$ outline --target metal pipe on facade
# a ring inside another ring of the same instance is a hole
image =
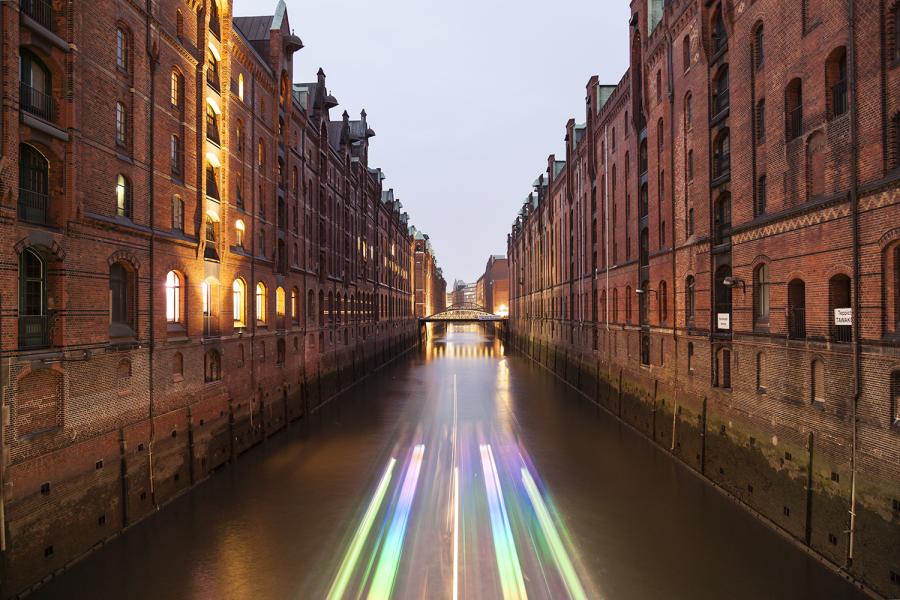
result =
[[[858,405],[861,394],[861,378],[862,374],[861,355],[860,280],[860,250],[858,188],[858,161],[859,157],[856,91],[855,0],[847,0],[848,20],[848,69],[850,125],[851,167],[850,206],[851,212],[853,256],[852,330],[853,338],[853,355],[854,367],[853,371],[854,391],[851,407],[851,494],[849,512],[848,545],[846,562],[849,569],[852,565],[854,557],[856,519],[856,502],[858,435]]]
[[[148,470],[151,501],[157,507],[153,477],[152,459],[155,430],[154,423],[154,390],[155,316],[155,295],[152,290],[155,283],[155,234],[154,211],[155,153],[154,149],[155,137],[155,73],[159,61],[158,48],[154,47],[153,32],[153,11],[156,4],[155,0],[147,0],[146,5],[147,16],[146,35],[146,49],[148,57],[149,77],[149,109],[148,150],[148,199],[150,238],[149,245],[149,269],[150,273],[149,306],[148,382],[149,424],[148,457]]]
[[[675,212],[675,119],[674,90],[673,41],[671,31],[667,28],[667,80],[669,107],[670,150],[669,155],[669,172],[671,196],[671,230],[672,258],[670,262],[672,269],[672,333],[674,348],[674,357],[673,412],[671,442],[670,451],[675,451],[676,441],[678,406],[678,378],[679,356],[677,318],[677,284],[676,257]],[[657,302],[668,301],[657,294]],[[685,182],[685,194],[687,193]]]

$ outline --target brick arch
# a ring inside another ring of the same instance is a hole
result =
[[[765,263],[770,264],[774,261],[767,255],[763,254],[759,254],[751,261],[750,265],[752,269],[754,269],[761,264]]]
[[[14,403],[12,419],[16,435],[20,437],[53,429],[62,426],[63,403],[65,380],[65,373],[59,365],[52,365],[45,368],[34,369],[27,367],[17,374],[16,379],[17,392]],[[24,381],[28,385],[22,385]]]
[[[66,258],[66,252],[50,234],[40,231],[32,231],[26,236],[20,239],[14,246],[17,255],[21,255],[24,250],[29,247],[36,247],[45,249],[52,257],[61,262]]]
[[[124,262],[128,264],[136,271],[140,270],[141,264],[139,260],[134,255],[134,254],[125,250],[118,250],[108,257],[107,261],[109,266],[111,267],[118,262]]]

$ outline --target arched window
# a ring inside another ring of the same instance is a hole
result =
[[[260,281],[256,287],[256,300],[255,304],[256,312],[256,319],[258,323],[263,324],[267,323],[267,289],[265,284]]]
[[[47,223],[49,204],[49,161],[35,148],[27,144],[20,144],[18,215],[21,220],[37,223]]]
[[[206,82],[211,88],[219,92],[221,88],[219,70],[219,54],[211,44],[207,49],[206,54],[207,67],[206,70]]]
[[[649,206],[649,197],[648,184],[644,182],[641,186],[639,196],[639,217],[642,218],[648,216]]]
[[[233,280],[232,291],[233,319],[235,327],[244,327],[246,322],[245,319],[246,295],[246,284],[241,278]]]
[[[55,102],[53,96],[52,78],[50,71],[41,59],[29,50],[22,48],[20,52],[20,103],[21,109],[48,121],[55,121]]]
[[[109,276],[110,316],[111,334],[115,336],[128,335],[133,335],[134,321],[134,279],[132,271],[119,261],[110,265]]]
[[[824,364],[822,360],[817,358],[812,361],[811,366],[811,400],[814,405],[824,405],[826,398],[826,385]]]
[[[299,291],[295,286],[291,291],[291,314],[292,320],[295,325],[300,323],[301,301]]]
[[[329,323],[333,323],[335,320],[335,309],[334,296],[333,292],[329,291],[328,296],[328,319]]]
[[[686,278],[685,289],[685,306],[686,316],[689,321],[692,321],[695,317],[696,306],[695,283],[695,278],[691,275]]]
[[[722,50],[727,46],[728,36],[724,21],[721,7],[718,7],[715,12],[712,25],[713,45],[714,52],[718,52]]]
[[[258,167],[261,168],[265,166],[265,145],[264,141],[261,137],[258,142]]]
[[[694,346],[693,342],[688,342],[687,349],[687,370],[689,374],[692,374],[694,370]]]
[[[645,138],[640,144],[639,153],[639,174],[642,175],[646,173],[648,169],[648,155],[647,142]]]
[[[181,322],[183,317],[182,308],[182,286],[180,276],[174,271],[169,271],[166,276],[165,285],[166,319],[168,324],[176,324]]]
[[[788,285],[788,333],[790,338],[795,339],[802,339],[806,337],[805,320],[805,282],[800,279],[792,279]]]
[[[117,175],[116,192],[116,207],[118,216],[132,219],[132,195],[130,181],[122,174]]]
[[[682,41],[682,51],[683,71],[686,72],[689,70],[691,64],[690,49],[690,39],[688,35],[685,35]]]
[[[760,216],[766,214],[767,204],[767,182],[766,175],[764,174],[757,179],[756,198],[754,209],[754,216]]]
[[[667,286],[666,281],[661,281],[659,285],[658,294],[659,322],[662,324],[666,322],[668,318],[668,303]]]
[[[769,283],[768,265],[764,263],[756,267],[754,271],[754,295],[753,300],[754,304],[753,309],[754,323],[759,324],[768,323],[769,319],[770,306],[769,299]]]
[[[219,259],[218,251],[219,235],[219,221],[212,215],[207,213],[205,217],[205,239],[206,243],[204,253],[205,259],[215,260]]]
[[[172,107],[180,111],[184,110],[184,78],[180,71],[176,69],[173,69],[171,74],[170,91],[170,99]]]
[[[895,333],[900,333],[900,244],[898,244],[894,247],[893,254],[893,275],[894,297],[894,309]]]
[[[713,94],[713,109],[714,115],[718,115],[729,108],[730,103],[729,80],[729,72],[728,65],[724,65],[719,71],[715,79]]]
[[[183,13],[181,9],[176,9],[176,35],[181,39],[184,35],[184,18]]]
[[[661,69],[658,69],[656,75],[656,101],[657,103],[661,102],[662,96],[662,82]]]
[[[715,358],[713,378],[713,386],[725,389],[731,389],[731,352],[729,348],[719,347],[715,353]]]
[[[828,291],[829,309],[828,321],[830,325],[830,336],[833,342],[849,343],[852,339],[852,325],[842,324],[848,320],[847,314],[851,308],[851,279],[847,275],[837,274],[830,278]]]
[[[630,286],[626,286],[625,295],[625,312],[626,322],[631,323],[632,317],[632,289]]]
[[[786,88],[785,95],[786,142],[797,138],[802,134],[803,126],[802,99],[802,81],[798,78],[791,80]]]
[[[128,71],[130,67],[129,54],[130,56],[130,37],[123,27],[117,27],[116,32],[116,64],[117,68],[123,71]]]
[[[221,357],[218,351],[214,349],[209,349],[204,356],[204,381],[208,383],[221,380]]]
[[[47,299],[47,275],[44,261],[38,252],[31,248],[25,248],[20,256],[19,275],[19,337],[18,342],[21,349],[45,347],[49,344],[49,329]]]
[[[211,0],[209,3],[209,24],[210,32],[214,34],[216,38],[220,38],[221,34],[219,8],[216,0]]]
[[[612,310],[613,316],[612,318],[614,323],[619,323],[618,307],[619,303],[618,302],[618,289],[614,287],[612,297]]]
[[[219,127],[219,116],[215,106],[210,102],[206,102],[206,139],[218,146],[221,142]]]
[[[127,127],[127,114],[125,106],[122,102],[116,102],[115,109],[115,122],[116,144],[123,147],[127,145],[128,140]]]
[[[685,96],[684,107],[684,126],[686,131],[692,131],[693,106],[693,102],[692,95],[689,91]]]
[[[829,118],[835,118],[847,113],[848,109],[847,64],[847,57],[846,48],[842,46],[833,50],[826,60],[825,67],[826,93]]]
[[[807,183],[807,199],[811,200],[821,196],[826,192],[825,183],[825,177],[826,173],[825,164],[825,147],[826,143],[824,134],[818,131],[809,136],[807,143],[806,169]]]
[[[238,96],[241,101],[245,100],[244,99],[244,78],[242,73],[239,73],[238,78]]]
[[[727,192],[720,195],[716,201],[714,208],[714,243],[719,244],[725,243],[730,232],[731,224],[731,195]]]
[[[284,288],[279,285],[276,289],[276,315],[279,319],[283,319],[286,313],[286,297]]]
[[[315,306],[315,297],[314,293],[311,288],[307,293],[306,309],[307,315],[307,320],[311,319],[316,313]]]
[[[759,23],[754,31],[754,65],[757,70],[761,69],[764,63],[764,31],[762,23]]]
[[[318,297],[319,317],[318,321],[320,327],[324,325],[325,319],[325,315],[326,307],[324,297],[324,291],[320,290]]]
[[[235,223],[235,236],[236,246],[243,248],[244,244],[245,230],[245,225],[242,219],[238,219]]]

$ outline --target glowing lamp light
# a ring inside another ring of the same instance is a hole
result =
[[[496,313],[498,316],[507,317],[509,314],[509,309],[507,305],[500,305]]]

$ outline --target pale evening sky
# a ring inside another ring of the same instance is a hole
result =
[[[506,234],[533,180],[544,170],[549,153],[564,154],[565,123],[570,116],[580,123],[585,120],[585,83],[596,73],[602,83],[618,83],[627,65],[629,5],[625,0],[477,0],[452,0],[287,0],[289,23],[306,47],[295,55],[295,82],[313,81],[319,65],[326,71],[328,87],[341,104],[331,112],[334,120],[346,109],[354,119],[364,107],[377,136],[371,140],[370,165],[384,169],[387,187],[393,187],[414,225],[429,235],[449,286],[455,278],[473,281],[482,273],[489,254],[506,254]],[[277,1],[233,0],[236,17],[273,13]]]

